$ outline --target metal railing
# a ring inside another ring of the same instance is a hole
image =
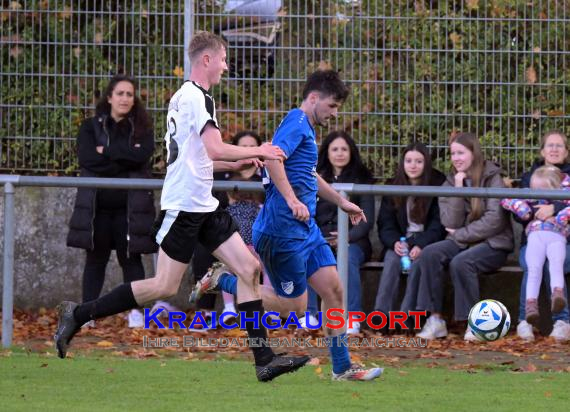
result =
[[[2,322],[2,344],[4,348],[11,346],[13,331],[14,244],[16,218],[15,213],[15,192],[17,187],[33,186],[38,187],[81,187],[127,189],[148,189],[157,190],[162,188],[163,180],[157,179],[130,179],[33,176],[0,175],[0,185],[4,186],[4,210],[3,281]],[[344,197],[353,194],[371,194],[376,196],[389,195],[402,195],[448,197],[516,198],[565,200],[570,198],[568,191],[494,188],[464,188],[425,186],[395,186],[348,184],[344,183],[332,185]],[[348,215],[339,209],[338,226],[337,266],[344,290],[344,303],[346,308],[348,259]],[[235,190],[260,192],[264,190],[260,182],[215,181],[213,186],[215,191],[231,191]]]

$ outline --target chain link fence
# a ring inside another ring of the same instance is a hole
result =
[[[500,162],[512,178],[518,176],[535,158],[541,134],[552,128],[568,131],[567,97],[570,78],[570,1],[541,0],[525,1],[516,0],[414,1],[353,0],[303,1],[286,0],[166,1],[18,1],[1,1],[0,126],[1,172],[72,173],[77,170],[74,141],[80,122],[90,114],[111,73],[129,72],[140,80],[139,92],[154,118],[157,141],[162,141],[167,102],[184,78],[184,11],[190,20],[186,27],[217,32],[229,42],[230,73],[213,90],[225,139],[242,129],[254,129],[269,139],[285,113],[301,102],[300,90],[307,74],[318,68],[331,67],[340,71],[353,90],[334,125],[318,132],[320,138],[335,127],[349,130],[376,177],[390,177],[403,146],[417,138],[431,146],[438,167],[446,169],[447,139],[453,130],[468,130],[478,133],[488,157]],[[155,173],[164,173],[163,150],[156,150]]]

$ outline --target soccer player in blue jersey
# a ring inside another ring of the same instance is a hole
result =
[[[317,125],[326,126],[329,120],[336,116],[339,108],[350,92],[336,71],[330,70],[319,70],[309,76],[303,90],[303,101],[300,108],[291,110],[283,120],[275,133],[272,144],[281,148],[287,157],[284,162],[266,160],[264,182],[266,193],[265,203],[253,226],[253,240],[255,249],[260,256],[271,281],[272,287],[263,286],[262,291],[263,306],[268,310],[284,313],[291,311],[302,313],[307,306],[307,283],[322,297],[323,312],[330,308],[343,308],[343,291],[336,267],[335,257],[315,221],[317,195],[338,205],[348,214],[353,224],[357,224],[365,218],[363,211],[356,205],[339,195],[316,171],[318,152],[315,129]],[[329,338],[329,347],[333,369],[333,380],[365,381],[377,378],[383,372],[381,368],[366,368],[351,362],[346,339],[346,329],[336,330],[325,328],[325,333]],[[229,275],[218,270],[210,272],[194,290],[190,301],[196,300],[202,294],[215,288],[233,292]]]

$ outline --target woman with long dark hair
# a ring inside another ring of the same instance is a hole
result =
[[[376,298],[374,310],[382,312],[386,314],[400,307],[396,303],[399,289],[401,269],[400,262],[401,258],[405,252],[405,245],[401,243],[401,238],[406,238],[407,247],[413,267],[425,247],[444,238],[446,232],[440,221],[438,199],[430,197],[395,196],[383,198],[377,222],[378,233],[381,242],[385,248],[384,265]],[[396,171],[395,176],[391,183],[395,185],[426,186],[441,186],[445,180],[445,176],[437,170],[432,168],[431,154],[425,145],[420,142],[412,142],[404,150]]]
[[[402,311],[417,310],[427,310],[430,315],[418,336],[427,339],[441,338],[447,336],[447,326],[441,315],[443,302],[445,269],[448,268],[454,286],[455,298],[455,320],[466,321],[471,307],[479,300],[479,274],[496,271],[503,265],[513,248],[513,234],[509,219],[500,203],[500,199],[489,198],[439,197],[439,204],[441,222],[448,232],[447,239],[426,246],[410,272],[406,292],[402,306]],[[452,166],[443,186],[458,187],[504,187],[501,168],[494,163],[484,159],[479,141],[473,133],[457,133],[450,138],[450,155]],[[468,327],[463,339],[470,341],[476,339]]]
[[[83,303],[99,298],[105,278],[105,270],[112,250],[115,250],[126,283],[145,278],[141,254],[156,252],[157,246],[150,234],[155,215],[153,191],[148,190],[78,188],[74,210],[69,224],[70,228],[67,240],[68,246],[86,249],[86,261],[83,273]],[[154,151],[154,136],[150,119],[142,103],[136,94],[137,81],[125,75],[117,75],[112,78],[96,107],[96,115],[82,122],[77,141],[77,147],[81,177],[151,178],[150,161]],[[133,309],[128,315],[129,327],[142,327],[144,323],[142,313]]]
[[[371,173],[363,163],[360,154],[354,141],[350,135],[344,131],[332,131],[323,141],[318,155],[317,171],[327,183],[347,183],[370,184],[374,181]],[[360,273],[360,267],[371,255],[371,244],[368,236],[374,217],[374,197],[370,195],[354,195],[350,197],[350,201],[358,205],[364,211],[367,222],[362,222],[357,226],[350,225],[349,230],[348,298],[348,311],[362,311]],[[322,232],[332,248],[336,251],[338,234],[337,225],[338,209],[336,205],[323,199],[317,199],[316,221]],[[309,288],[308,303],[307,310],[313,314],[317,313],[317,297],[314,291]],[[356,323],[346,331],[350,334],[359,333],[360,325]],[[302,318],[301,324],[304,325],[306,319]],[[314,325],[316,321],[312,320],[310,324]]]

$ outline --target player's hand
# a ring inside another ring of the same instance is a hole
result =
[[[362,221],[367,222],[367,220],[363,210],[360,207],[344,198],[340,205],[341,209],[349,215],[350,220],[353,225],[357,225]]]
[[[418,246],[415,246],[410,250],[409,255],[412,260],[413,260],[417,259],[421,253],[422,249]]]
[[[260,157],[265,160],[276,160],[283,161],[286,159],[286,155],[280,147],[272,145],[271,143],[264,143],[259,147],[260,153]]]
[[[246,170],[252,167],[253,166],[257,168],[261,168],[263,167],[263,163],[260,159],[256,158],[251,158],[249,159],[245,159],[239,160],[235,162],[235,171],[239,171]]]
[[[96,149],[97,153],[102,154],[103,152],[104,146],[96,146]]]
[[[467,176],[465,172],[457,172],[454,177],[455,183],[455,187],[463,187],[463,183],[465,179]]]
[[[445,229],[446,231],[452,235],[455,233],[456,229],[446,228]]]
[[[307,222],[310,218],[310,214],[307,206],[297,199],[295,199],[287,202],[288,205],[292,212],[294,217],[298,220],[302,222]],[[283,229],[286,230],[286,228]]]
[[[542,221],[546,221],[546,220],[554,215],[554,206],[555,205],[552,204],[548,205],[538,205],[534,206],[535,210],[534,216],[538,219]]]

